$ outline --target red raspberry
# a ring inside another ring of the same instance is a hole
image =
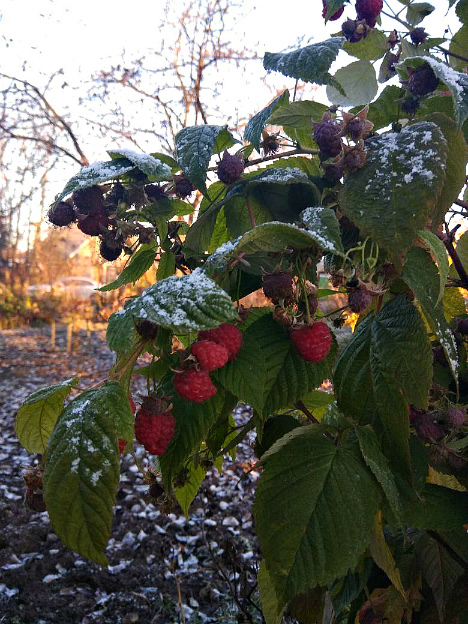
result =
[[[316,322],[312,325],[304,326],[297,330],[293,330],[291,334],[291,338],[301,358],[308,361],[317,362],[322,361],[329,352],[332,344],[332,336],[330,330],[326,324],[322,322]]]
[[[344,11],[344,6],[343,6],[335,12],[329,19],[329,21],[333,21],[339,19],[343,13]],[[325,18],[327,10],[327,0],[322,0],[323,6],[323,10],[322,14],[323,18]]]
[[[216,394],[217,390],[212,383],[208,373],[205,371],[192,368],[180,373],[177,373],[173,376],[172,381],[175,391],[183,398],[195,402],[203,402],[209,399]]]
[[[198,335],[199,340],[209,340],[223,345],[229,351],[229,361],[235,360],[237,355],[241,348],[243,339],[241,330],[237,326],[225,323],[218,327],[210,330],[201,330]]]
[[[212,371],[222,367],[228,362],[229,357],[229,353],[225,346],[209,340],[201,340],[194,343],[191,348],[191,352],[197,359],[202,369],[209,371]]]
[[[119,438],[118,441],[119,450],[120,454],[122,454],[124,450],[127,443],[125,440]],[[131,396],[128,396],[130,407],[132,414],[135,414],[136,408],[135,404]]]
[[[162,401],[148,397],[143,403],[136,415],[135,424],[135,436],[138,442],[140,442],[149,453],[156,455],[163,455],[167,448],[172,438],[175,427],[175,420],[171,412],[167,408],[164,412],[164,406],[167,407],[166,403]]]
[[[376,19],[379,15],[382,10],[383,6],[383,0],[356,0],[355,9],[356,7],[357,16],[359,20],[365,19],[369,26],[374,27],[376,22]]]

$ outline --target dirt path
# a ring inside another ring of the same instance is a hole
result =
[[[74,351],[67,357],[65,330],[57,330],[56,349],[51,349],[49,329],[25,329],[0,331],[0,624],[168,623],[262,622],[251,599],[255,596],[255,571],[258,559],[250,509],[257,472],[247,472],[251,465],[252,452],[248,443],[240,446],[236,463],[227,466],[221,475],[214,469],[205,481],[187,520],[178,509],[166,516],[147,497],[147,489],[128,455],[122,459],[122,473],[110,542],[107,549],[110,564],[107,570],[93,564],[64,547],[53,532],[46,513],[35,513],[23,504],[24,489],[21,472],[27,466],[38,462],[19,446],[14,431],[15,413],[25,397],[42,386],[58,382],[85,370],[87,376],[79,385],[87,385],[100,379],[112,363],[113,356],[106,347],[104,332],[94,332],[89,339],[84,332],[78,334]],[[240,406],[235,417],[240,423],[249,415]],[[239,605],[251,611],[249,618],[238,609]]]

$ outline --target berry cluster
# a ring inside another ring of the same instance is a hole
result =
[[[171,412],[172,406],[167,404],[164,400],[149,396],[144,399],[142,404],[136,415],[135,422],[135,436],[138,442],[140,442],[149,453],[160,456],[164,454],[173,436],[175,425],[175,420]]]
[[[184,399],[196,402],[204,402],[216,394],[217,390],[211,381],[209,373],[224,366],[230,361],[235,360],[242,346],[242,333],[239,328],[227,322],[214,329],[199,331],[198,340],[191,345],[190,367],[174,374],[172,381],[175,391]]]
[[[316,363],[322,361],[328,354],[332,345],[332,335],[330,329],[325,323],[316,321],[311,325],[303,325],[293,329],[291,332],[291,338],[296,349],[302,359]]]
[[[347,19],[342,25],[342,34],[350,43],[355,43],[367,36],[370,31],[374,28],[376,24],[383,7],[383,0],[356,0],[355,8],[356,10],[356,19]],[[331,19],[338,19],[334,15]],[[339,18],[338,12],[336,14]]]

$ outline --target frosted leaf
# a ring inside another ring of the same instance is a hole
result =
[[[128,149],[115,149],[107,152],[113,159],[114,156],[126,158],[154,181],[172,180],[172,175],[171,170],[169,166],[158,159],[150,155],[142,153],[138,153]]]

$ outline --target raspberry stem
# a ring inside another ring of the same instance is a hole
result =
[[[248,208],[250,220],[252,228],[254,228],[256,227],[256,223],[252,208],[250,201],[248,197],[246,197],[247,208]]]

